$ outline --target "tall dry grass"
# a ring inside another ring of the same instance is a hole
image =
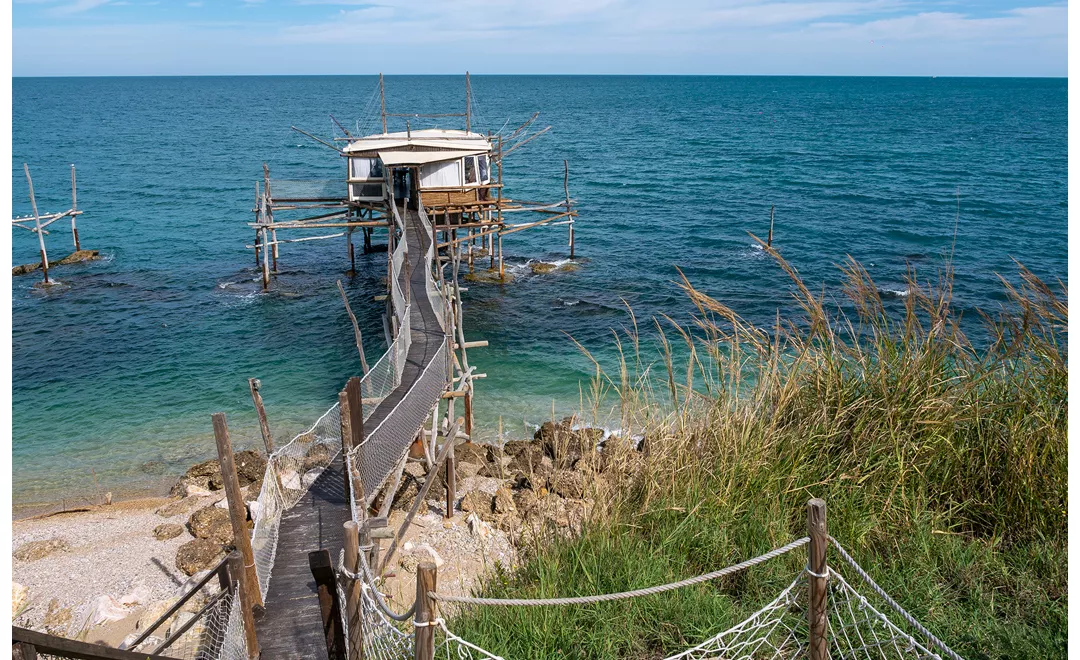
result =
[[[614,408],[623,427],[643,434],[643,452],[617,442],[604,450],[624,467],[594,479],[597,505],[583,537],[542,547],[518,573],[498,575],[485,586],[486,593],[502,595],[578,595],[640,587],[715,569],[779,546],[805,533],[804,504],[810,496],[827,499],[831,532],[902,602],[967,656],[1057,655],[1065,650],[1067,315],[1066,287],[1051,288],[1019,263],[1017,283],[1001,279],[1009,301],[999,309],[962,322],[952,303],[952,271],[948,267],[931,281],[909,271],[902,303],[886,303],[868,272],[852,259],[842,266],[844,301],[816,294],[777,252],[762,244],[791,280],[799,314],[758,327],[681,276],[680,285],[697,311],[688,325],[660,317],[643,333],[631,310],[629,324],[614,340],[620,358],[614,370],[605,370],[591,355],[596,375],[584,396],[584,416],[600,419]],[[653,657],[699,641],[767,601],[797,567],[788,560],[726,582],[634,602],[555,611],[478,609],[458,618],[459,628],[514,657],[551,657],[573,639],[575,657]],[[971,342],[961,325],[984,333]]]

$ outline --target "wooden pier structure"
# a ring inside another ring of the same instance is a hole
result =
[[[453,447],[459,440],[472,441],[474,381],[483,377],[469,362],[467,349],[487,346],[487,342],[466,340],[460,279],[483,268],[493,283],[506,281],[503,237],[535,227],[567,226],[569,251],[573,257],[575,212],[569,195],[568,166],[562,163],[562,199],[549,203],[525,203],[503,195],[503,158],[549,129],[529,131],[536,115],[507,135],[482,134],[471,131],[471,85],[466,74],[466,112],[459,115],[390,114],[380,98],[382,132],[360,137],[347,133],[332,140],[314,139],[334,149],[347,164],[345,180],[273,179],[267,166],[255,188],[253,248],[263,289],[271,289],[282,260],[280,245],[344,238],[349,272],[356,271],[355,249],[360,237],[365,254],[378,251],[373,242],[383,238],[386,246],[386,292],[375,299],[385,304],[386,353],[369,367],[349,300],[345,300],[361,356],[363,376],[351,379],[338,398],[336,435],[341,451],[295,503],[280,513],[270,567],[259,569],[265,595],[253,627],[262,659],[361,657],[357,639],[343,641],[328,615],[330,587],[326,584],[326,551],[358,546],[373,565],[385,567],[426,494],[426,487],[399,530],[381,530],[381,537],[396,539],[381,560],[379,542],[370,540],[371,529],[384,525],[408,456],[418,455],[431,476],[441,469],[453,470]],[[274,450],[255,381],[251,386],[270,460],[266,482],[280,484],[294,477],[281,471],[270,479],[279,450]],[[412,122],[421,118],[463,117],[465,129],[414,128]],[[527,222],[509,223],[507,215],[525,211],[540,216]],[[388,119],[407,119],[404,131],[388,131]],[[455,499],[453,478],[447,479],[447,498],[451,506]],[[327,434],[313,428],[306,439]],[[255,556],[244,560],[254,567]]]

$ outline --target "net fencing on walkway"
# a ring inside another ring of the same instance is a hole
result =
[[[827,646],[831,659],[963,659],[890,598],[834,539],[830,543],[862,585],[861,592],[834,567],[827,568]],[[775,598],[743,620],[720,631],[712,637],[664,660],[746,659],[790,659],[809,657],[809,571],[803,568]],[[749,560],[686,580],[633,591],[582,597],[543,599],[495,599],[429,594],[442,606],[453,604],[474,606],[529,607],[587,606],[598,603],[659,594],[745,570],[802,547],[809,541],[806,537]],[[393,613],[377,595],[378,581],[365,566],[358,576],[339,569],[342,585],[353,579],[362,580],[365,597],[364,658],[412,658],[413,630],[390,618],[397,616],[416,626],[409,610],[407,617]],[[442,617],[427,625],[435,625],[436,658],[463,660],[504,660],[498,655],[454,633]]]

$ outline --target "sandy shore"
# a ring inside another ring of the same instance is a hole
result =
[[[193,537],[186,533],[168,540],[155,540],[152,530],[163,523],[185,524],[188,515],[163,516],[155,511],[171,501],[165,498],[143,498],[71,513],[62,513],[14,521],[12,529],[12,554],[32,542],[56,540],[67,545],[34,560],[12,559],[13,581],[28,588],[28,607],[13,621],[14,625],[116,645],[135,627],[135,621],[147,604],[172,596],[189,578],[175,567],[176,549]],[[98,625],[92,623],[96,602],[103,596],[109,596],[131,614],[124,620]],[[204,498],[207,505],[216,498]],[[192,510],[201,504],[193,502]]]

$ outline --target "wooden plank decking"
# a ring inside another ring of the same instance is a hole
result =
[[[351,512],[344,486],[344,466],[340,457],[319,476],[300,502],[282,515],[277,549],[265,603],[265,615],[255,623],[263,660],[310,659],[325,660],[327,655],[316,585],[308,563],[308,552],[324,548],[329,550],[335,563],[343,543],[343,524],[350,519]],[[412,337],[400,385],[376,407],[365,422],[365,428],[375,428],[409,391],[428,363],[436,357],[443,344],[444,334],[426,293],[425,278],[431,266],[426,260],[426,251],[431,239],[423,229],[416,211],[404,210],[412,306],[410,320]]]

